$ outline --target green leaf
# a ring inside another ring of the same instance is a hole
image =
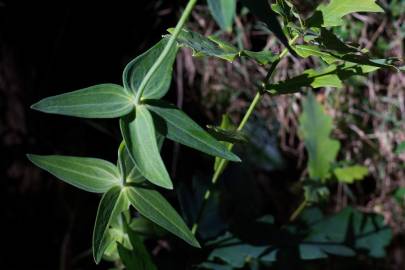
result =
[[[70,116],[88,118],[116,118],[128,114],[134,106],[132,98],[121,86],[113,84],[102,84],[83,89],[46,98],[32,105],[31,108],[45,113],[65,115]]]
[[[363,180],[368,173],[368,171],[367,167],[356,165],[355,166],[351,166],[340,168],[338,168],[334,169],[334,173],[336,177],[339,182],[348,183],[350,184],[357,180]]]
[[[141,239],[125,224],[127,233],[132,247],[132,249],[129,249],[119,243],[117,247],[120,257],[128,270],[134,269],[137,270],[157,270],[156,266],[153,264],[152,260],[143,243]]]
[[[200,247],[200,245],[177,212],[173,208],[166,200],[164,197],[154,190],[136,185],[133,185],[125,189],[130,202],[137,211],[142,215],[185,241],[195,247]]]
[[[398,145],[397,146],[395,152],[398,156],[399,155],[405,152],[405,141],[403,141]]]
[[[128,203],[127,199],[122,191],[120,186],[114,186],[105,193],[102,198],[99,205],[96,218],[95,225],[93,233],[93,255],[94,259],[97,264],[101,261],[104,252],[110,243],[107,236],[109,227],[113,219],[117,217],[120,213],[128,208]]]
[[[337,63],[341,64],[342,61],[350,63],[354,63],[362,65],[371,66],[382,68],[389,68],[396,71],[399,69],[393,65],[393,64],[399,60],[395,58],[379,59],[373,59],[364,51],[344,43],[331,31],[324,28],[320,28],[317,35],[313,36],[310,36],[309,44],[301,45],[295,45],[294,48],[298,55],[305,58],[311,56],[315,56],[319,57],[327,63],[332,64]]]
[[[296,77],[274,84],[270,84],[266,86],[266,91],[273,95],[288,94],[299,92],[302,87],[310,87],[314,88],[327,87],[334,87],[339,88],[343,87],[342,81],[347,79],[353,76],[363,76],[371,72],[379,69],[378,67],[359,65],[351,63],[345,63],[347,64],[335,65],[331,65],[326,68],[322,70],[318,70],[310,69],[306,70],[300,75]]]
[[[177,42],[181,45],[186,46],[193,49],[194,55],[197,56],[204,55],[216,57],[226,60],[230,62],[234,61],[239,54],[239,50],[233,46],[224,42],[219,42],[220,39],[212,38],[212,36],[206,37],[196,32],[191,31],[183,29],[177,38]],[[171,34],[173,33],[174,29],[172,28],[167,30]]]
[[[136,113],[131,114],[120,120],[121,131],[126,145],[132,158],[142,175],[149,181],[159,186],[169,189],[173,188],[172,182],[160,155],[156,139],[155,129],[152,117],[145,105],[138,105],[136,108]]]
[[[28,154],[27,156],[29,160],[37,166],[47,171],[56,177],[69,184],[89,192],[103,193],[110,189],[113,186],[122,184],[121,182],[119,173],[116,166],[104,160],[92,158],[52,155],[48,156],[44,156]]]
[[[316,248],[326,254],[333,254],[341,256],[354,256],[353,252],[349,252],[348,248],[358,251],[367,251],[369,257],[380,258],[385,257],[385,247],[389,244],[392,237],[391,229],[386,225],[382,216],[370,214],[365,214],[351,207],[347,207],[338,213],[332,216],[315,223],[311,228],[311,233],[303,240],[310,243],[315,243]],[[341,248],[346,246],[346,250]]]
[[[148,100],[144,102],[153,113],[156,127],[161,134],[172,140],[211,155],[216,156],[233,161],[241,161],[238,157],[227,149],[224,145],[219,142],[212,137],[184,113],[173,105],[160,100]]]
[[[164,38],[146,52],[143,54],[137,57],[128,64],[124,70],[123,75],[123,81],[125,88],[135,93],[136,93],[144,77],[160,55],[168,42],[168,38]],[[177,55],[178,47],[176,46],[172,46],[165,60],[162,64],[156,71],[151,79],[146,86],[142,98],[143,99],[153,98],[158,99],[162,97],[166,94],[170,87],[172,76],[173,64]]]
[[[236,0],[208,0],[208,5],[212,15],[222,30],[229,32],[232,32],[232,26],[236,11]]]
[[[191,48],[194,56],[210,56],[219,58],[227,61],[232,62],[238,57],[244,56],[249,58],[263,65],[271,63],[277,59],[276,55],[269,51],[254,52],[246,50],[239,50],[232,45],[214,36],[210,36],[206,37],[196,32],[191,31],[183,29],[177,38],[177,42],[181,45]],[[173,32],[173,29],[168,29],[169,34]]]
[[[242,4],[248,8],[254,15],[258,17],[258,19],[265,23],[267,26],[286,47],[290,49],[290,51],[294,53],[289,44],[288,39],[285,35],[274,11],[270,7],[268,0],[254,0],[256,1],[248,0],[242,0]]]
[[[330,134],[332,131],[332,120],[325,112],[323,108],[316,100],[311,91],[303,103],[303,111],[299,119],[300,125],[300,134],[304,141],[305,146],[308,152],[309,161],[308,162],[308,168],[311,179],[325,181],[330,175],[330,171],[331,163],[335,161],[340,146],[339,142],[330,138]]]
[[[308,25],[311,27],[330,27],[339,26],[343,24],[342,18],[347,15],[352,13],[359,12],[385,12],[379,5],[377,5],[375,0],[331,0],[328,5],[321,4],[317,9],[313,16],[308,20]]]
[[[142,182],[144,179],[143,175],[140,173],[131,157],[127,148],[124,141],[122,141],[119,148],[118,155],[118,162],[117,167],[119,168],[122,179],[125,179],[125,182]]]
[[[242,132],[241,131],[233,130],[229,130],[219,127],[215,126],[207,125],[208,131],[209,134],[217,140],[220,141],[232,143],[244,143],[248,142],[247,136]]]
[[[219,259],[231,266],[235,269],[235,268],[239,269],[244,267],[247,262],[254,259],[259,259],[259,257],[268,247],[264,245],[259,246],[255,246],[247,243],[241,243],[240,239],[237,238],[227,232],[226,234],[216,239],[214,243],[218,242],[221,243],[219,247],[215,248],[210,254],[208,259],[211,261],[215,261],[215,259]]]
[[[393,194],[394,199],[398,202],[397,203],[401,205],[401,206],[405,206],[405,187],[400,187],[396,189]]]

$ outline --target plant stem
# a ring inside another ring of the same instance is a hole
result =
[[[296,220],[296,219],[306,207],[308,204],[308,203],[306,199],[304,199],[304,200],[292,214],[289,219],[290,222],[292,222]]]
[[[156,61],[148,71],[141,83],[135,97],[135,104],[139,104],[140,100],[147,85],[156,71],[160,66],[163,62],[170,51],[176,40],[179,34],[189,17],[197,1],[198,0],[189,0],[188,4],[183,12],[181,17],[176,26],[174,31],[165,47],[160,55]]]
[[[255,96],[237,129],[237,131],[241,131],[245,126],[247,122],[253,113],[255,108],[259,102],[261,97],[263,94],[265,86],[272,77],[277,66],[281,59],[286,56],[288,52],[288,48],[285,48],[280,54],[277,59],[272,63],[266,76],[258,90]],[[228,161],[224,159],[221,159],[216,169],[212,178],[210,186],[207,190],[204,195],[203,201],[200,207],[195,221],[192,227],[192,233],[195,235],[198,229],[199,223],[201,219],[208,202],[210,198],[213,188],[222,174],[228,163]],[[297,34],[290,42],[291,45],[295,43],[298,38]],[[234,145],[229,143],[228,150],[232,150]]]

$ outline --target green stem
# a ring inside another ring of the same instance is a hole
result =
[[[306,207],[308,204],[307,200],[304,200],[292,214],[289,219],[290,222],[292,222],[296,220],[296,219],[302,212]]]
[[[255,96],[237,129],[237,131],[242,131],[246,124],[249,119],[253,113],[255,108],[259,102],[261,97],[264,92],[264,88],[268,82],[272,77],[277,66],[281,59],[286,56],[289,50],[286,47],[280,54],[277,60],[272,63],[266,76],[258,90]],[[197,217],[192,227],[192,233],[195,235],[198,229],[199,223],[209,200],[212,192],[212,190],[215,185],[225,169],[228,161],[224,159],[220,159],[218,166],[214,172],[210,186],[207,190],[204,195],[203,201],[198,213],[197,212]],[[290,42],[291,45],[295,43],[298,38],[297,34]],[[235,144],[229,144],[228,150],[232,150]]]
[[[140,100],[147,85],[156,71],[160,66],[163,62],[170,51],[176,40],[192,11],[197,1],[198,0],[189,0],[188,4],[183,12],[181,17],[176,26],[174,31],[165,47],[160,55],[156,61],[149,70],[141,82],[136,94],[135,99],[135,104],[139,104]]]

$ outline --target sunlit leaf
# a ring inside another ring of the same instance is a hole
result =
[[[27,156],[29,160],[42,169],[47,171],[56,177],[69,184],[89,192],[101,193],[105,192],[115,185],[120,185],[122,184],[119,173],[115,165],[102,159],[54,155],[44,156],[28,154]]]
[[[195,247],[200,247],[198,242],[177,212],[173,208],[160,193],[149,188],[135,185],[126,188],[126,193],[133,207],[142,215],[185,241]]]
[[[347,15],[352,13],[359,12],[385,12],[379,5],[377,5],[375,0],[330,0],[329,4],[321,4],[317,9],[313,16],[308,20],[308,25],[311,27],[328,27],[339,26],[343,24],[342,18]]]
[[[134,162],[141,173],[147,180],[157,185],[165,188],[172,189],[173,187],[171,180],[159,152],[159,150],[156,139],[155,129],[152,117],[145,105],[138,105],[136,108],[136,113],[131,114],[120,120],[121,133],[122,133],[125,143]]]
[[[127,65],[123,73],[123,81],[125,88],[136,93],[142,81],[146,74],[155,62],[162,52],[168,41],[168,38],[164,38],[143,54],[137,57]],[[176,46],[172,46],[166,58],[156,71],[151,79],[146,86],[141,99],[154,98],[159,99],[166,94],[170,87],[172,76],[173,64],[177,55],[178,47]]]
[[[232,26],[236,11],[236,0],[208,0],[208,5],[212,15],[222,30],[230,32],[232,31]]]
[[[227,61],[232,62],[239,57],[247,57],[263,65],[268,64],[274,61],[278,57],[269,51],[254,52],[246,50],[239,50],[232,45],[214,36],[210,36],[206,37],[196,32],[191,31],[183,29],[177,39],[177,40],[180,45],[188,47],[192,49],[194,56],[210,56],[219,58]],[[169,33],[173,33],[173,29],[168,29]]]
[[[270,84],[266,86],[266,90],[271,94],[276,95],[285,94],[289,94],[294,93],[300,91],[304,87],[320,88],[321,87],[332,87],[339,88],[343,87],[342,81],[343,81],[353,76],[363,76],[371,72],[379,69],[378,67],[358,65],[351,63],[345,63],[347,64],[335,65],[331,65],[326,68],[322,70],[318,70],[310,69],[306,70],[300,75],[296,77],[279,82],[275,84]]]
[[[113,187],[104,194],[100,202],[97,213],[93,235],[93,257],[97,264],[101,261],[104,252],[110,243],[109,243],[107,235],[109,227],[113,219],[128,207],[128,203],[127,199],[119,186]]]
[[[325,114],[323,107],[317,102],[315,96],[310,92],[303,103],[303,111],[300,117],[300,134],[303,140],[308,153],[309,160],[308,163],[308,169],[311,179],[324,181],[330,174],[331,163],[335,161],[340,146],[339,142],[330,138],[333,126],[331,117]]]
[[[31,108],[46,113],[64,115],[87,118],[116,118],[128,114],[133,109],[134,105],[131,95],[126,92],[123,87],[113,84],[102,84],[83,89],[46,98],[32,105]]]
[[[354,166],[350,166],[339,168],[334,169],[334,173],[336,177],[339,182],[348,183],[350,184],[357,180],[363,180],[366,175],[367,177],[368,171],[367,167],[356,165]]]
[[[227,149],[225,146],[216,140],[198,125],[183,112],[173,105],[160,100],[148,100],[144,102],[154,114],[155,125],[158,131],[163,135],[172,140],[211,155],[216,156],[233,161],[241,161],[238,157]]]

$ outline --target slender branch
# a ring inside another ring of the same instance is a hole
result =
[[[156,71],[160,66],[163,62],[170,51],[172,47],[175,43],[177,38],[191,13],[197,1],[198,0],[189,0],[188,4],[183,12],[181,17],[176,26],[174,31],[165,47],[160,55],[156,61],[149,70],[141,82],[136,94],[135,99],[135,104],[139,104],[140,100],[147,85]]]
[[[260,87],[259,87],[255,96],[237,129],[237,131],[241,131],[245,126],[247,122],[253,113],[255,108],[259,102],[264,92],[264,87],[272,77],[280,60],[288,54],[288,48],[285,48],[280,54],[276,60],[271,65],[267,74]],[[213,188],[222,174],[226,167],[228,161],[224,159],[220,159],[218,166],[214,172],[211,183],[209,187],[205,193],[202,204],[199,209],[196,219],[192,227],[192,233],[195,235],[198,229],[199,223],[201,220],[203,214],[211,195]],[[290,45],[294,44],[298,38],[298,34],[290,41]],[[229,144],[228,149],[232,150],[235,144]]]

